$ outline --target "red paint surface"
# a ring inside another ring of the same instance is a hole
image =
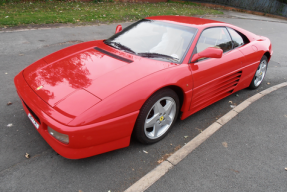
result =
[[[223,53],[223,50],[221,49],[210,47],[208,47],[208,48],[200,52],[201,53],[194,54],[191,60],[191,63],[193,63],[197,61],[198,59],[203,58],[221,58]]]
[[[115,33],[117,33],[121,31],[122,31],[122,26],[120,25],[119,24],[116,28]]]
[[[40,127],[38,131],[54,150],[61,155],[67,158],[75,159],[87,157],[128,146],[135,121],[140,109],[148,98],[154,93],[164,87],[178,88],[182,92],[183,98],[181,109],[182,113],[181,119],[185,118],[199,110],[241,89],[248,87],[254,75],[260,60],[266,52],[273,53],[269,39],[264,37],[260,37],[252,33],[229,24],[205,19],[176,16],[159,16],[147,18],[149,19],[160,20],[195,27],[198,31],[184,59],[182,64],[177,64],[149,59],[126,53],[105,45],[102,40],[87,42],[72,46],[56,52],[41,59],[26,68],[16,76],[14,80],[19,96],[40,119]],[[202,31],[207,28],[216,26],[228,26],[246,35],[250,43],[222,54],[222,58],[212,58],[193,63],[189,63],[193,50]],[[47,125],[61,133],[69,135],[70,141],[67,145],[60,142],[47,133]],[[132,63],[127,63],[106,55],[94,49],[94,46],[133,61]],[[23,104],[25,111],[29,113],[24,103]],[[254,45],[258,50],[254,50]]]

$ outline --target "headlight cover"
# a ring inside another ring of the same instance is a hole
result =
[[[53,136],[55,138],[61,142],[65,144],[68,144],[69,142],[69,136],[65,134],[62,134],[54,130],[50,127],[48,125],[48,130],[49,134]]]

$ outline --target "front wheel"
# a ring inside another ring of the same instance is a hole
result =
[[[179,100],[177,94],[172,90],[168,88],[160,90],[153,95],[146,101],[141,110],[137,119],[134,130],[134,134],[138,141],[145,144],[151,144],[157,142],[165,137],[175,121],[176,121],[179,109]]]
[[[249,87],[251,89],[257,89],[259,87],[263,80],[265,76],[267,71],[268,61],[267,57],[264,55],[261,60],[259,65],[256,71],[251,83]]]

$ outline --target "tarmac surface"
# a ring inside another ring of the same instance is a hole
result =
[[[210,18],[233,24],[248,30],[254,33],[268,37],[272,42],[274,53],[271,59],[265,79],[258,90],[242,90],[202,110],[183,121],[178,121],[166,138],[157,144],[145,146],[132,139],[130,147],[80,160],[70,160],[57,155],[37,132],[23,111],[21,104],[14,87],[13,78],[25,67],[39,59],[62,48],[84,41],[107,38],[113,34],[117,24],[94,26],[84,26],[44,29],[4,32],[0,32],[0,98],[0,147],[0,191],[119,191],[123,191],[156,167],[163,158],[177,150],[191,140],[219,118],[230,110],[230,101],[238,105],[247,98],[271,86],[287,81],[287,58],[286,51],[287,47],[284,42],[287,38],[287,25],[281,20],[276,19],[271,21],[264,17],[249,15],[231,15]],[[286,187],[286,173],[283,167],[286,167],[286,154],[284,150],[286,134],[286,122],[284,108],[286,109],[286,88],[282,88],[259,100],[254,103],[223,127],[151,187],[147,191],[161,191],[174,189],[178,191],[192,189],[200,191],[216,189],[212,191],[226,191],[234,185],[234,190],[242,191],[250,189],[261,191],[267,189],[280,191]],[[26,152],[30,154],[31,158],[25,159]],[[168,187],[167,182],[173,182],[173,186]],[[122,23],[124,28],[131,23]],[[13,104],[6,106],[9,101]],[[6,125],[13,123],[11,127]],[[143,150],[149,152],[144,154]]]
[[[287,159],[286,147],[287,143],[287,87],[284,87],[261,98],[253,103],[223,126],[201,145],[193,151],[184,159],[147,190],[147,192],[157,192],[164,191],[168,192],[181,191],[277,191],[286,191],[287,185],[286,181],[287,177],[287,172],[285,169],[287,166],[286,158]]]

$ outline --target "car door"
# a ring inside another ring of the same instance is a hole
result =
[[[233,43],[229,33],[225,27],[214,27],[203,30],[199,38],[196,46],[193,53],[198,53],[209,47],[213,47],[222,49],[223,53],[222,58],[204,58],[194,63],[190,63],[194,83],[192,100],[190,108],[191,114],[211,104],[232,93],[234,89],[237,85],[240,80],[241,75],[242,71],[240,71],[244,57],[244,55],[237,49],[233,49]]]

